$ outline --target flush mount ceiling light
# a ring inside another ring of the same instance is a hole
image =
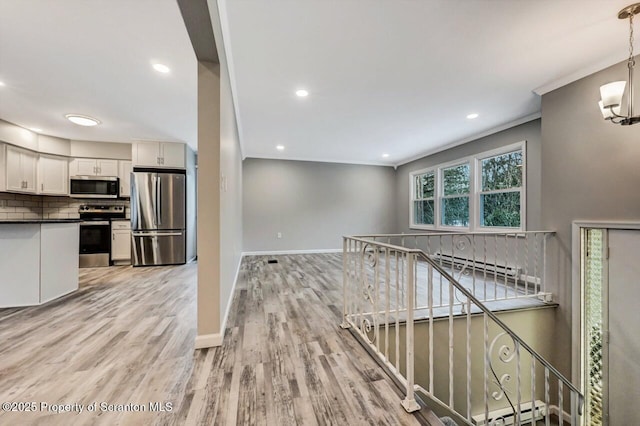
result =
[[[5,86],[5,83],[1,81],[0,82],[0,87]]]
[[[163,73],[165,74],[170,72],[170,68],[164,64],[156,63],[152,65],[155,70],[161,73]]]
[[[298,97],[304,97],[308,96],[309,92],[307,90],[303,89],[300,89],[295,92]]]
[[[604,118],[616,124],[629,125],[640,123],[640,116],[633,116],[633,98],[634,94],[633,77],[635,63],[633,51],[634,15],[640,14],[640,3],[635,3],[621,10],[618,15],[618,19],[629,19],[630,32],[629,39],[629,57],[627,63],[629,78],[628,107],[627,115],[620,115],[622,99],[627,81],[619,81],[606,84],[600,87],[601,97],[599,105]]]
[[[101,123],[100,121],[94,118],[87,116],[76,114],[66,114],[65,117],[66,118],[73,123],[78,125],[85,126],[93,126],[97,125]]]
[[[466,116],[467,119],[474,119],[479,117],[479,114],[475,113],[471,113]]]
[[[389,156],[389,154],[387,153],[383,153],[382,156],[384,158],[388,158]]]
[[[277,150],[282,151],[286,148],[282,145],[277,145],[276,148]]]

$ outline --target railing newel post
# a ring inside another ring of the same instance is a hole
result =
[[[414,267],[416,260],[416,255],[410,252],[407,257],[408,263],[406,268],[407,274],[407,281],[410,288],[406,291],[407,297],[407,311],[405,347],[406,359],[406,396],[402,403],[402,405],[407,412],[414,412],[420,410],[420,405],[415,401],[414,353],[414,300],[416,278],[414,275]]]

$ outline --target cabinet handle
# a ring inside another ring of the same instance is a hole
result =
[[[112,240],[115,241],[115,234],[112,234]]]
[[[44,185],[45,184],[41,183],[41,191],[45,190],[44,189]]]

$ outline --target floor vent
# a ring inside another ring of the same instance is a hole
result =
[[[271,259],[266,262],[269,264],[277,264],[278,262],[279,261],[275,259]]]

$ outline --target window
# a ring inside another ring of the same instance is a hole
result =
[[[461,228],[470,230],[513,229],[524,229],[525,215],[525,141],[498,149],[411,173],[411,192],[410,227],[420,229],[450,229]]]
[[[471,184],[470,179],[470,165],[466,163],[442,169],[442,185],[443,189],[441,199],[441,225],[446,226],[469,227],[469,198]]]
[[[426,225],[434,225],[435,221],[435,172],[428,172],[414,176],[413,207],[413,216],[415,224]]]
[[[522,167],[522,150],[491,157],[481,160],[481,180],[482,184],[479,201],[480,211],[479,218],[481,227],[499,227],[520,228],[521,224]]]

